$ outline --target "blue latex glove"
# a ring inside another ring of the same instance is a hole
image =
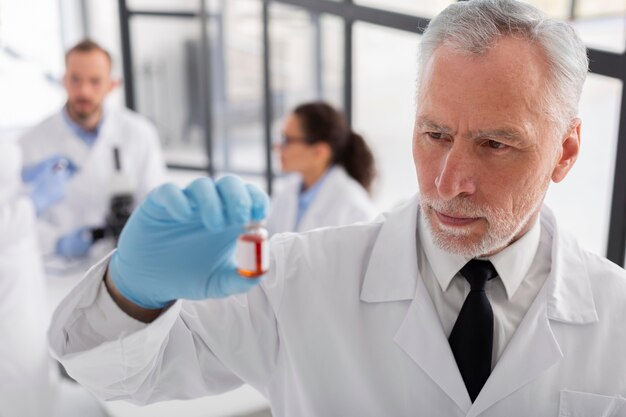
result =
[[[37,163],[23,168],[21,174],[23,182],[28,183],[37,181],[44,177],[48,176],[50,172],[55,171],[55,172],[67,169],[72,175],[77,169],[76,165],[72,162],[70,158],[63,155],[55,155]]]
[[[215,182],[208,178],[197,179],[183,190],[171,184],[164,185],[151,192],[143,203],[133,212],[120,237],[117,250],[109,263],[109,275],[120,292],[127,298],[141,307],[154,309],[161,308],[177,299],[193,299],[220,298],[247,291],[259,283],[260,279],[243,278],[237,273],[233,257],[237,238],[244,230],[243,226],[251,220],[262,220],[266,215],[269,204],[268,196],[255,186],[243,183],[240,179],[230,176]]]
[[[26,167],[22,170],[22,180],[27,183],[32,183],[33,185],[29,195],[33,201],[38,215],[45,211],[49,207],[62,199],[65,195],[66,184],[71,177],[77,170],[76,165],[69,159],[60,155],[56,155],[32,166]]]
[[[56,245],[56,254],[69,258],[75,258],[82,257],[86,255],[93,242],[90,229],[88,228],[80,228],[59,238]]]

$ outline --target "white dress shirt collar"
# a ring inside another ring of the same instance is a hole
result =
[[[514,243],[496,254],[488,257],[496,269],[502,281],[509,299],[514,295],[527,273],[535,257],[540,239],[540,222],[536,221],[530,230]],[[419,218],[418,235],[424,252],[441,288],[445,292],[448,288],[452,280],[463,266],[470,260],[460,255],[447,252],[435,245],[423,214],[422,210],[419,210]]]

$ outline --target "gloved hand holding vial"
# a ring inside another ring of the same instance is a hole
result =
[[[76,165],[67,157],[62,155],[55,155],[37,164],[22,168],[22,181],[27,184],[32,184],[29,194],[36,208],[37,215],[42,214],[49,207],[61,200],[65,195],[66,184],[78,169]]]
[[[197,179],[183,190],[169,183],[155,189],[133,213],[120,236],[117,251],[110,261],[108,275],[117,290],[127,299],[139,306],[148,309],[160,309],[177,299],[199,300],[209,298],[222,298],[234,294],[246,292],[260,282],[259,278],[242,276],[238,271],[234,255],[238,237],[244,233],[244,226],[252,221],[259,221],[266,217],[269,203],[267,195],[256,186],[244,183],[236,177],[228,176],[215,182],[208,178]],[[267,250],[267,244],[258,247]]]

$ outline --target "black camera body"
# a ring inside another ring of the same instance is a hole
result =
[[[134,205],[134,199],[132,194],[118,194],[120,195],[115,195],[111,198],[110,209],[109,213],[106,219],[106,225],[111,235],[117,240],[121,233],[132,212]]]
[[[124,177],[121,171],[121,163],[119,153],[117,146],[114,150],[114,159],[116,170],[116,177],[112,180],[113,192],[110,201],[108,214],[107,214],[104,227],[101,227],[92,229],[92,239],[94,242],[101,239],[111,237],[117,242],[120,235],[134,208],[134,198],[131,187],[129,187],[128,179]]]

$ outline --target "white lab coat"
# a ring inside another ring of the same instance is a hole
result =
[[[29,198],[18,194],[20,187],[20,149],[11,142],[0,140],[0,416],[5,417],[38,417],[99,416],[103,415],[100,407],[92,396],[76,385],[61,381],[57,368],[49,356],[46,337],[46,332],[49,322],[44,275],[37,244],[34,206]]]
[[[359,183],[349,176],[343,167],[336,166],[331,169],[314,199],[303,216],[297,228],[296,223],[298,208],[298,198],[302,181],[300,176],[296,174],[290,175],[284,178],[284,182],[272,199],[267,225],[270,234],[286,232],[301,232],[328,226],[340,226],[360,222],[372,220],[376,212],[366,191]]]
[[[115,170],[113,149],[116,145],[120,149],[122,170],[130,179],[135,190],[135,198],[137,205],[150,190],[165,181],[165,166],[156,129],[144,117],[125,109],[107,109],[98,138],[91,147],[78,137],[65,122],[61,110],[27,132],[20,140],[26,167],[35,164],[51,156],[58,154],[67,155],[80,169],[68,182],[65,199],[46,210],[38,222],[40,242],[44,256],[54,254],[57,240],[62,236],[84,226],[95,227],[104,226],[106,216],[109,210],[112,180]]]
[[[271,271],[262,284],[243,296],[197,302],[177,301],[154,322],[143,326],[120,313],[100,288],[106,261],[94,268],[55,313],[49,335],[52,350],[73,376],[105,398],[127,398],[141,402],[206,395],[233,388],[245,380],[269,398],[274,416],[469,416],[514,417],[543,416],[626,416],[626,355],[626,272],[612,263],[581,248],[573,238],[558,227],[551,211],[542,209],[541,225],[551,238],[552,270],[475,402],[471,403],[439,320],[417,267],[416,227],[419,203],[415,200],[373,223],[321,229],[303,234],[286,234],[273,237]],[[93,307],[98,294],[105,300]]]
[[[19,148],[11,142],[3,140],[0,145],[0,237],[0,415],[20,417],[44,416],[49,408],[52,400],[50,366],[45,336],[48,323],[46,315],[45,290],[42,267],[38,254],[35,225],[34,206],[28,198],[18,196],[20,180],[20,159]]]

